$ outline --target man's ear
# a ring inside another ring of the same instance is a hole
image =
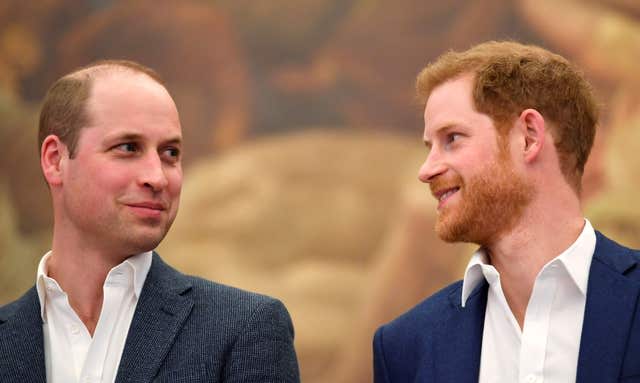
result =
[[[65,144],[61,141],[59,137],[55,135],[49,135],[44,140],[41,147],[40,163],[43,174],[47,182],[50,186],[59,185],[62,183],[62,175],[63,163],[68,157],[68,150]]]
[[[544,117],[539,112],[534,109],[525,109],[518,118],[521,131],[524,141],[523,155],[526,162],[531,162],[535,160],[542,150],[545,144],[546,134],[546,127]]]

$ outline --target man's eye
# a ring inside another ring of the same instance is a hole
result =
[[[180,153],[180,151],[178,149],[174,148],[169,148],[171,149],[167,149],[168,154],[174,157],[178,157]]]
[[[118,145],[114,148],[120,151],[127,152],[134,152],[138,150],[138,148],[137,144],[133,143],[123,143]]]
[[[173,160],[175,160],[174,161],[179,159],[181,154],[180,149],[173,147],[169,147],[164,150],[164,155]]]
[[[451,133],[447,135],[447,143],[451,143],[459,139],[460,138],[460,134],[456,133]]]

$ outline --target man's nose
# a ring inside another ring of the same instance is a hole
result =
[[[432,181],[438,176],[442,174],[446,171],[446,167],[441,158],[438,154],[435,149],[431,150],[422,166],[420,167],[418,177],[420,181],[424,183],[428,183]]]
[[[168,185],[168,181],[162,161],[160,157],[157,153],[149,153],[146,157],[143,165],[140,170],[140,184],[151,189],[155,192],[163,190]]]

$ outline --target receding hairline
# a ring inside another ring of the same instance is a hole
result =
[[[89,111],[95,95],[96,87],[103,83],[111,80],[122,81],[129,79],[145,79],[154,84],[159,85],[169,98],[173,99],[163,81],[157,73],[152,69],[136,62],[125,60],[99,60],[79,69],[62,77],[62,79],[68,79],[85,83],[87,88],[87,97],[83,106],[83,112],[87,120],[92,119]]]
[[[90,85],[95,80],[119,74],[130,75],[140,75],[145,76],[162,86],[166,88],[165,84],[161,77],[152,69],[132,61],[124,60],[100,60],[78,69],[62,77],[61,79],[66,79],[82,81],[88,81]]]

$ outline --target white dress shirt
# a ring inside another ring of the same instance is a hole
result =
[[[99,319],[92,338],[84,324],[69,304],[68,296],[54,279],[48,276],[47,262],[52,252],[48,252],[41,260],[38,269],[36,286],[40,302],[43,325],[45,360],[47,383],[114,383],[126,338],[141,291],[152,261],[152,252],[147,252],[131,257],[110,270],[103,286],[103,303]]]
[[[501,286],[499,273],[489,262],[488,256],[481,248],[473,255],[467,267],[463,281],[462,306],[474,289],[485,278],[489,285],[482,343],[479,383],[562,383],[575,382],[590,265],[595,248],[596,239],[595,232],[586,218],[584,228],[575,242],[558,256],[546,264],[537,275],[527,307],[522,331],[508,305]]]

